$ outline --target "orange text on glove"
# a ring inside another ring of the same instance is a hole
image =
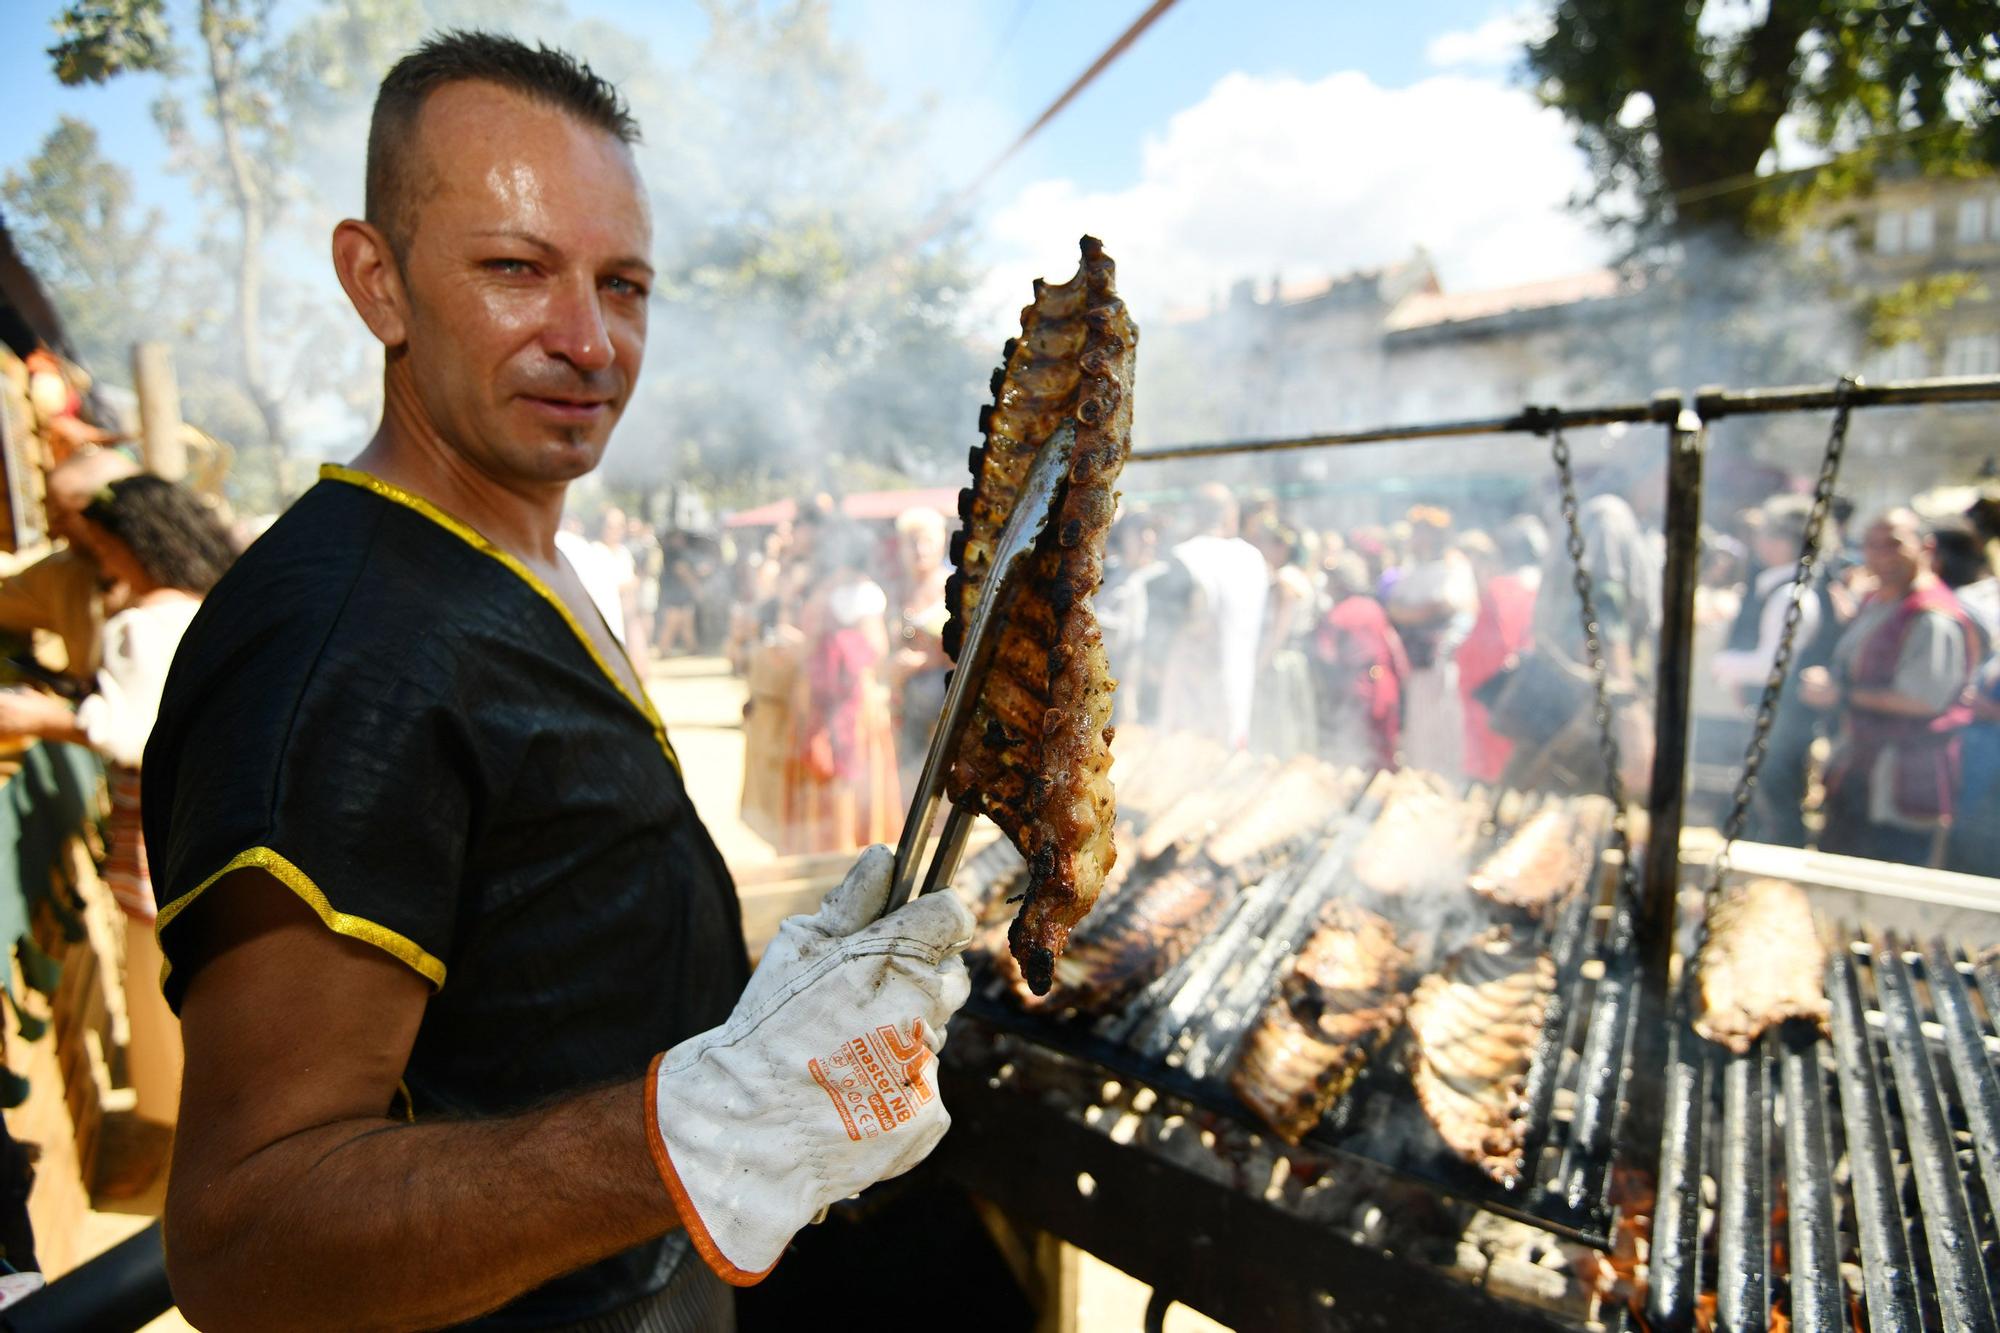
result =
[[[808,1072],[830,1097],[850,1140],[858,1141],[885,1133],[914,1120],[921,1106],[934,1100],[936,1095],[924,1076],[934,1057],[925,1043],[923,1022],[913,1019],[907,1039],[891,1024],[850,1039],[828,1056],[808,1061]]]

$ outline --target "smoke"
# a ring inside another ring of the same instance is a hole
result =
[[[645,364],[602,471],[606,483],[647,492],[690,482],[727,506],[806,489],[941,482],[963,462],[993,351],[966,341],[960,311],[977,278],[956,230],[919,245],[938,185],[918,151],[919,121],[886,109],[856,53],[831,34],[824,6],[804,4],[767,17],[752,7],[710,7],[706,39],[664,57],[614,24],[575,21],[558,5],[471,6],[436,1],[394,35],[359,20],[337,31],[297,120],[298,170],[271,266],[297,288],[273,357],[294,368],[288,410],[306,452],[342,453],[369,430],[379,409],[380,353],[351,313],[326,260],[326,237],[337,220],[360,213],[367,127],[375,84],[418,31],[467,21],[572,51],[621,88],[643,129],[636,156],[651,198],[657,275]]]

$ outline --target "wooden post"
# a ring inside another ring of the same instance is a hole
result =
[[[170,480],[181,480],[187,472],[186,448],[181,436],[182,421],[178,389],[168,345],[162,342],[141,342],[133,346],[133,375],[139,403],[142,431],[142,460],[147,470]]]

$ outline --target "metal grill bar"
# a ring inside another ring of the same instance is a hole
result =
[[[1691,1326],[1700,1285],[1702,1148],[1707,1094],[1708,1045],[1688,1027],[1684,993],[1675,1005],[1664,1085],[1664,1125],[1649,1265],[1648,1321],[1660,1333],[1679,1333]]]
[[[1630,949],[1615,949],[1606,961],[1604,976],[1600,982],[1581,1061],[1578,1104],[1573,1137],[1564,1159],[1561,1189],[1564,1200],[1573,1211],[1587,1207],[1591,1188],[1607,1183],[1606,1169],[1630,1024],[1626,1022],[1635,976],[1634,961]]]
[[[1990,1333],[2000,1327],[1989,1292],[1949,1130],[1940,1101],[1908,967],[1893,938],[1874,941],[1874,971],[1885,1024],[1886,1039],[1909,1144],[1912,1173],[1917,1184],[1939,1306],[1948,1328],[1972,1333]]]
[[[1572,428],[1675,420],[1680,408],[1680,399],[1670,392],[1645,403],[1621,404],[1572,410],[1527,410],[1507,416],[1414,425],[1376,427],[1351,431],[1253,440],[1202,442],[1134,450],[1128,459],[1132,463],[1160,462],[1225,455],[1267,453],[1428,439],[1503,434],[1539,434],[1555,428]]]
[[[1712,388],[1700,389],[1695,398],[1695,408],[1702,420],[1712,422],[1731,415],[1748,415],[1832,409],[1839,404],[1838,393],[1822,384],[1730,391]],[[1967,376],[1871,384],[1860,381],[1847,395],[1853,407],[1898,406],[1959,402],[1979,402],[2000,399],[2000,376]]]
[[[1524,1095],[1534,1136],[1528,1146],[1531,1161],[1538,1154],[1549,1127],[1562,1056],[1571,1039],[1571,997],[1579,984],[1588,924],[1599,892],[1595,875],[1585,889],[1576,893],[1560,923],[1550,952],[1555,966],[1555,988],[1550,995]]]
[[[1836,1066],[1860,1244],[1865,1298],[1873,1333],[1919,1333],[1922,1325],[1903,1219],[1896,1199],[1895,1180],[1873,1048],[1866,1026],[1853,954],[1842,948],[1832,960],[1829,989]]]
[[[1959,968],[1946,952],[1942,941],[1933,940],[1924,958],[1933,1009],[1944,1034],[1946,1048],[1969,1129],[1975,1143],[1989,1206],[2000,1204],[2000,1084],[1988,1055]]]
[[[1762,1049],[1728,1059],[1723,1068],[1723,1094],[1717,1308],[1720,1326],[1741,1333],[1759,1333],[1767,1328],[1770,1307],[1768,1219],[1767,1073]]]
[[[1791,1318],[1798,1333],[1831,1333],[1846,1326],[1846,1307],[1839,1268],[1834,1211],[1832,1157],[1829,1145],[1824,1081],[1819,1061],[1820,1041],[1796,1032],[1787,1032],[1781,1042],[1779,1061],[1785,1109],[1784,1131],[1789,1249]]]

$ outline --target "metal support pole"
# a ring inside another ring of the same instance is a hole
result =
[[[1692,410],[1682,410],[1667,431],[1666,549],[1659,659],[1656,674],[1656,730],[1643,875],[1644,894],[1638,907],[1637,938],[1640,978],[1632,1068],[1654,1070],[1665,1067],[1668,1001],[1680,872],[1679,844],[1684,818],[1694,634],[1694,603],[1700,568],[1700,531],[1706,439],[1703,422]],[[1621,1136],[1621,1159],[1653,1175],[1657,1170],[1661,1136],[1661,1108],[1656,1098],[1641,1098],[1627,1109]]]

